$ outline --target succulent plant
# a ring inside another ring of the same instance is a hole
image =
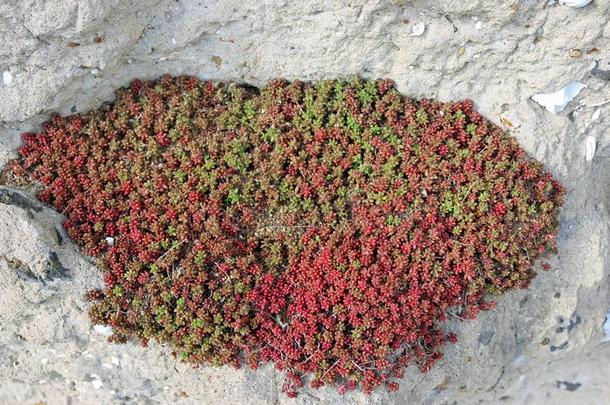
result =
[[[66,215],[64,227],[87,254],[98,257],[106,287],[90,292],[92,322],[112,326],[114,342],[136,337],[145,345],[150,339],[167,344],[185,361],[215,365],[248,363],[253,368],[268,360],[287,373],[283,390],[293,397],[308,377],[313,388],[332,383],[342,393],[359,387],[367,393],[382,385],[394,391],[408,363],[427,371],[442,355],[442,344],[457,337],[443,329],[441,321],[450,313],[462,319],[475,318],[478,311],[494,307],[490,297],[510,289],[526,287],[534,275],[534,260],[554,249],[564,189],[539,163],[528,158],[515,139],[476,112],[470,100],[446,103],[402,97],[389,80],[330,80],[311,83],[272,80],[262,89],[190,78],[165,76],[149,83],[136,80],[116,93],[116,100],[86,114],[52,118],[38,134],[24,134],[19,158],[10,164],[14,173],[44,186],[38,197]]]

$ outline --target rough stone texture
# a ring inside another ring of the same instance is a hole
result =
[[[355,73],[368,77],[390,77],[406,95],[444,99],[472,98],[481,112],[513,133],[528,152],[543,163],[569,190],[562,214],[558,256],[552,261],[553,271],[539,274],[529,289],[508,294],[501,299],[496,310],[482,314],[477,321],[450,320],[445,327],[458,333],[458,344],[445,348],[445,359],[424,375],[410,368],[397,394],[378,392],[369,398],[355,392],[340,398],[332,389],[304,390],[294,402],[280,393],[282,376],[269,366],[257,371],[203,368],[195,370],[176,362],[163,347],[142,348],[134,344],[110,345],[91,328],[82,294],[102,281],[91,260],[82,255],[61,230],[61,215],[34,201],[31,193],[0,190],[0,403],[186,403],[425,403],[429,404],[518,403],[597,403],[610,393],[606,377],[610,372],[610,343],[600,344],[605,313],[610,303],[608,241],[610,230],[610,103],[594,107],[610,98],[610,84],[603,74],[591,74],[598,60],[597,71],[610,69],[610,1],[596,0],[583,9],[546,5],[547,0],[471,1],[436,0],[268,1],[198,1],[4,0],[0,2],[0,70],[0,78],[0,168],[15,154],[20,132],[36,130],[52,111],[64,114],[91,109],[112,97],[113,90],[137,77],[154,78],[166,72],[262,85],[273,77],[308,79],[342,77]],[[555,91],[574,79],[589,86],[561,113],[554,116],[530,99],[534,93]],[[585,161],[585,137],[594,135],[598,149],[592,162]],[[410,36],[413,25],[423,21],[427,28],[422,36]],[[598,119],[591,118],[595,109],[602,109]]]

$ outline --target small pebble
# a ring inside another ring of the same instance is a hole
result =
[[[216,56],[212,56],[211,60],[216,66],[220,66],[222,63],[223,62],[221,57],[214,55]]]
[[[563,390],[570,391],[574,391],[581,387],[582,384],[577,382],[561,381],[556,381],[556,387]]]
[[[571,49],[569,52],[569,56],[572,58],[580,58],[582,55],[582,51],[579,49]]]

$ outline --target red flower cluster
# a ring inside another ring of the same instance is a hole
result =
[[[12,171],[44,186],[38,197],[66,214],[65,228],[89,255],[99,256],[106,289],[90,292],[92,321],[112,325],[116,342],[137,336],[145,345],[150,338],[170,344],[183,359],[196,363],[239,365],[244,357],[251,367],[270,360],[286,373],[285,391],[292,396],[303,385],[302,376],[309,376],[312,387],[335,383],[340,393],[360,387],[367,393],[381,384],[394,391],[406,365],[414,363],[426,371],[441,357],[440,346],[456,337],[441,330],[438,323],[450,312],[461,318],[474,318],[478,311],[494,306],[482,297],[526,286],[533,276],[533,261],[547,250],[555,250],[556,218],[565,191],[539,163],[529,160],[515,140],[474,111],[471,101],[444,103],[402,97],[389,81],[324,81],[312,84],[274,80],[261,90],[183,77],[166,76],[155,82],[134,81],[129,88],[118,90],[116,101],[82,116],[54,117],[39,134],[25,134],[20,159],[12,162]]]

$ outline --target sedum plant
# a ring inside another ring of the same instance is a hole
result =
[[[402,97],[388,80],[329,80],[312,83],[272,80],[261,90],[239,85],[166,75],[152,82],[135,81],[117,92],[115,101],[83,115],[54,116],[38,134],[24,134],[19,158],[11,163],[12,172],[43,186],[37,197],[66,215],[64,227],[87,254],[97,257],[106,287],[89,292],[91,322],[112,325],[116,343],[135,337],[145,345],[151,340],[170,345],[178,357],[196,364],[257,366],[268,361],[287,373],[283,390],[293,397],[306,379],[313,388],[332,383],[341,393],[358,388],[367,393],[382,385],[395,391],[406,366],[413,363],[425,372],[440,358],[442,345],[457,338],[440,327],[449,312],[465,320],[494,305],[488,297],[529,285],[537,257],[556,249],[557,217],[565,192],[560,184],[520,148],[516,140],[476,112],[470,100],[445,103]]]

